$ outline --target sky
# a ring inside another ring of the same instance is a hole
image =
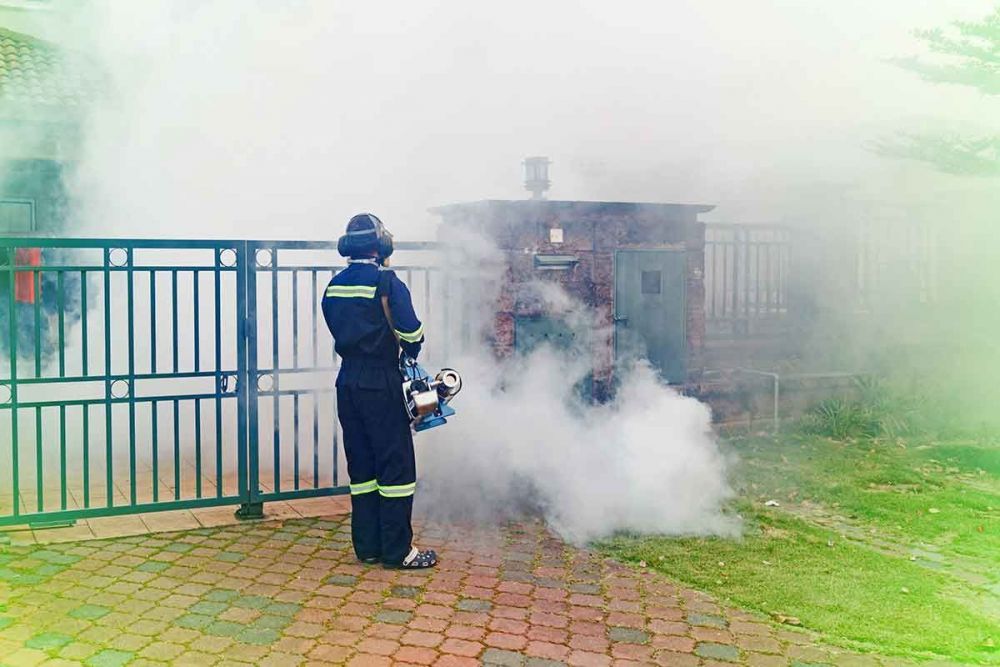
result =
[[[81,224],[88,232],[330,237],[357,210],[376,211],[401,238],[425,238],[435,232],[429,207],[457,201],[525,197],[520,160],[531,154],[553,159],[551,198],[716,204],[708,220],[791,222],[856,211],[861,202],[962,200],[992,184],[937,175],[926,168],[873,155],[865,145],[900,130],[943,125],[976,133],[1000,127],[999,101],[962,88],[931,85],[885,61],[923,51],[912,30],[979,18],[991,11],[991,0],[772,1],[674,0],[667,2],[560,0],[495,3],[381,0],[363,2],[234,0],[94,1],[69,5],[61,24],[66,43],[91,54],[110,72],[111,89],[86,120],[86,142],[76,192],[83,206]]]

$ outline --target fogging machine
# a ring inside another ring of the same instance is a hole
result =
[[[456,413],[449,403],[462,389],[462,380],[460,374],[453,369],[444,368],[433,377],[413,359],[404,355],[401,359],[400,368],[403,378],[404,403],[414,431],[421,432],[447,423],[447,419]]]
[[[444,368],[432,378],[429,373],[412,358],[402,352],[400,356],[400,370],[403,381],[402,388],[405,406],[414,432],[420,432],[447,423],[447,419],[456,413],[447,403],[461,391],[462,381],[460,374],[453,369]],[[395,330],[387,296],[382,295],[380,301],[388,324],[399,344],[399,335]]]

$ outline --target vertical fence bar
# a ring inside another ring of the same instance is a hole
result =
[[[299,443],[300,425],[299,408],[300,396],[298,392],[293,393],[293,449],[294,489],[298,491],[300,484],[299,478],[300,476],[300,450]]]
[[[318,305],[319,301],[318,286],[318,273],[316,269],[311,270],[311,322],[312,364],[314,368],[319,366],[318,351]]]
[[[449,340],[451,336],[450,319],[450,292],[451,284],[449,267],[446,265],[442,273],[444,283],[442,287],[443,296],[442,307],[443,322],[442,341],[442,359],[449,359]]]
[[[150,314],[150,371],[153,375],[157,373],[157,305],[156,282],[156,269],[150,269],[149,274]]]
[[[81,277],[81,364],[82,376],[87,377],[89,374],[88,324],[88,290],[87,286],[88,280],[88,274],[86,270],[81,270]]]
[[[36,466],[36,490],[37,512],[44,512],[44,472],[43,460],[42,411],[41,407],[35,407],[35,414]]]
[[[64,291],[64,272],[60,269],[57,273],[57,315],[58,337],[58,354],[59,376],[61,378],[65,377],[65,311],[64,302],[65,298]]]
[[[173,462],[174,484],[174,501],[179,500],[181,496],[181,467],[180,444],[180,420],[179,415],[180,401],[174,398],[173,403]]]
[[[737,241],[738,237],[738,233],[734,231],[733,240],[733,271],[732,300],[733,304],[732,313],[732,317],[735,322],[739,317],[739,296],[741,288],[739,280],[741,268],[740,255],[740,246]]]
[[[754,301],[755,311],[755,317],[759,320],[761,312],[761,300],[760,296],[761,286],[761,243],[758,242],[753,244],[755,259],[755,297]]]
[[[744,296],[743,297],[743,315],[748,323],[750,316],[750,279],[751,275],[750,254],[748,235],[745,230],[740,230],[739,234],[741,249],[744,260],[742,265],[743,277],[742,275]]]
[[[33,298],[35,349],[34,347],[35,361],[35,377],[38,378],[42,377],[41,366],[42,329],[41,326],[41,290],[40,271],[34,269],[32,276],[34,291]]]
[[[90,405],[86,403],[81,406],[82,411],[83,449],[83,490],[84,508],[90,508],[90,435],[89,417]]]
[[[129,425],[129,468],[130,478],[129,485],[130,501],[132,505],[137,505],[136,426],[135,379],[134,290],[134,249],[128,249],[126,276],[127,286],[127,327],[128,349],[128,403]]]
[[[319,366],[318,351],[318,306],[319,302],[318,285],[318,270],[312,269],[311,276],[312,350],[312,362],[314,368]],[[313,392],[312,396],[313,420],[312,426],[313,484],[313,488],[319,488],[319,422],[318,418],[319,394]]]
[[[159,467],[158,444],[158,410],[159,402],[155,400],[151,402],[151,447],[152,483],[152,502],[156,504],[159,500]]]
[[[193,292],[193,369],[195,373],[200,372],[200,287],[200,277],[199,270],[196,268],[192,270]]]
[[[114,499],[113,466],[112,383],[112,360],[111,353],[112,347],[111,312],[110,247],[105,247],[103,254],[104,293],[105,371],[105,453],[107,508],[113,507]]]
[[[292,297],[292,343],[293,369],[299,369],[299,360],[298,343],[299,333],[298,310],[298,270],[292,269],[292,287],[291,291]]]
[[[67,453],[66,430],[66,405],[59,405],[60,421],[60,447],[59,451],[60,471],[60,508],[65,511],[67,507],[68,480],[67,477]]]
[[[215,359],[215,432],[216,446],[215,450],[217,499],[223,496],[223,458],[222,441],[223,437],[222,420],[222,357],[221,348],[222,344],[221,335],[221,272],[222,250],[217,248],[215,253],[214,290],[214,337]]]
[[[425,319],[428,324],[432,323],[431,290],[431,270],[428,266],[424,273],[424,315]],[[440,331],[437,335],[441,335]]]
[[[293,368],[299,370],[299,355],[298,350],[299,326],[298,319],[299,315],[298,302],[298,270],[292,268],[292,288],[291,292],[292,308],[292,340]],[[299,490],[300,464],[300,436],[299,393],[294,393],[293,398],[293,447],[294,489]]]
[[[171,269],[171,276],[172,302],[172,369],[174,374],[179,373],[179,348],[178,315],[179,306],[178,301],[178,269]]]
[[[196,498],[200,499],[202,496],[202,445],[201,432],[202,428],[201,421],[201,398],[194,398],[194,422],[195,436],[194,440],[195,448],[195,486]]]
[[[721,316],[724,318],[728,316],[729,284],[729,252],[730,244],[722,242],[721,247],[723,252],[722,273],[722,309]]]
[[[782,232],[781,237],[782,242],[778,249],[777,275],[778,293],[778,313],[785,314],[786,296],[784,286],[784,264],[786,255],[785,238]]]
[[[8,285],[8,322],[10,379],[11,411],[12,484],[13,499],[13,516],[17,518],[20,514],[19,445],[18,410],[18,381],[17,360],[19,352],[18,345],[16,287],[16,251],[14,247],[7,248],[9,280]]]
[[[279,346],[279,324],[278,311],[279,307],[278,290],[278,248],[273,246],[271,256],[271,280],[272,352],[272,377],[273,407],[273,464],[274,492],[280,492],[280,399]]]

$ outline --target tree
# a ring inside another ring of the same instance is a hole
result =
[[[917,30],[916,35],[934,55],[932,60],[913,57],[892,59],[893,63],[915,73],[928,82],[972,87],[989,96],[1000,95],[1000,5],[993,13],[976,22],[955,22],[947,29]],[[1000,136],[965,137],[956,135],[940,135],[909,133],[900,133],[894,137],[877,142],[876,150],[883,155],[906,158],[925,162],[946,173],[962,175],[993,176],[1000,175]]]

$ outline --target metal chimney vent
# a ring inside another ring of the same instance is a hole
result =
[[[545,199],[545,194],[551,184],[548,174],[548,168],[551,162],[547,157],[538,156],[526,158],[523,163],[525,170],[525,189],[532,193],[532,199],[539,200]]]

